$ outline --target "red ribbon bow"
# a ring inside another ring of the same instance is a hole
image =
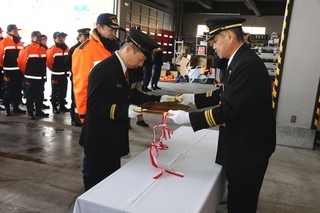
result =
[[[163,139],[167,140],[169,137],[170,139],[173,132],[170,128],[169,129],[166,123],[168,114],[168,112],[164,112],[162,116],[162,124],[156,125],[153,128],[153,141],[149,150],[151,163],[155,168],[159,168],[161,170],[159,174],[155,176],[154,175],[154,179],[157,179],[162,176],[164,172],[166,172],[170,174],[175,175],[179,177],[183,177],[185,176],[181,173],[170,170],[159,165],[158,160],[158,151],[161,150],[167,150],[168,146],[162,142]],[[160,141],[156,141],[155,131],[157,127],[162,127],[161,134],[159,140]]]

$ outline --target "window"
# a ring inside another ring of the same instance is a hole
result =
[[[196,36],[200,35],[204,35],[205,32],[208,32],[206,25],[198,25],[197,28],[197,32]]]
[[[252,27],[244,26],[242,27],[244,32],[246,33],[255,34],[265,34],[266,28],[264,27]],[[197,32],[196,36],[200,35],[204,35],[204,32],[208,32],[206,25],[198,25],[197,28]]]
[[[266,28],[264,27],[250,27],[244,26],[242,27],[244,32],[246,33],[255,34],[265,34]]]

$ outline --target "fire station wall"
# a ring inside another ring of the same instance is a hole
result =
[[[319,8],[320,10],[320,1],[314,1],[294,0],[290,23],[283,65],[282,75],[280,83],[280,90],[277,110],[278,138],[278,144],[312,149],[314,145],[315,134],[316,130],[311,130],[312,119],[317,93],[320,75],[319,66],[319,54],[320,44],[317,38],[320,33],[319,23],[320,17]],[[292,116],[296,116],[296,120],[294,123],[290,121]]]

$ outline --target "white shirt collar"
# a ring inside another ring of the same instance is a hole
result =
[[[124,76],[125,74],[125,73],[127,70],[127,68],[123,61],[120,57],[117,50],[116,52],[115,50],[115,53],[119,60],[121,64],[123,70]]]
[[[228,66],[229,66],[235,54],[242,45],[240,45],[231,56],[228,61],[227,67]]]

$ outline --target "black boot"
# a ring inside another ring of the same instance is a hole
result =
[[[82,125],[82,124],[79,117],[78,113],[73,112],[73,113],[71,112],[75,110],[70,110],[71,120],[71,125],[81,127]]]
[[[33,120],[35,120],[35,117],[33,113],[33,109],[28,109],[28,114],[27,112],[28,116],[28,119]]]
[[[148,92],[148,90],[146,86],[143,86],[142,89],[143,92]]]
[[[161,90],[161,88],[156,85],[158,84],[155,84],[155,89]]]
[[[18,113],[22,114],[26,113],[26,110],[23,110],[18,107],[18,105],[14,105],[13,108],[12,112],[14,113]]]
[[[9,105],[5,105],[5,116],[11,116],[11,111]]]
[[[42,108],[38,109],[37,107],[36,111],[35,116],[44,117],[49,117],[49,114],[48,113],[44,113],[41,109]]]
[[[143,127],[149,127],[149,125],[143,120],[139,120],[141,121],[137,121],[136,124]]]
[[[60,113],[59,109],[58,109],[56,104],[52,104],[53,112],[55,114],[60,114]]]
[[[63,105],[60,105],[60,109],[59,107],[60,112],[68,112],[71,110],[67,108]]]
[[[50,109],[50,106],[48,106],[44,104],[42,104],[42,109]]]

